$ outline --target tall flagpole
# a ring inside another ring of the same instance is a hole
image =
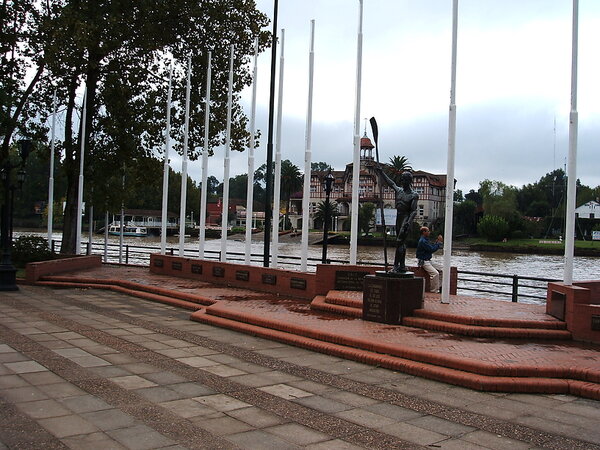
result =
[[[81,142],[80,151],[80,169],[78,185],[77,217],[76,226],[76,245],[75,254],[79,255],[81,252],[82,224],[83,187],[84,183],[84,177],[83,173],[84,169],[84,160],[85,144],[86,126],[87,112],[86,114],[87,104],[87,85],[84,92],[82,115],[82,119],[81,134],[80,138]]]
[[[571,77],[571,102],[569,136],[568,177],[566,215],[565,238],[564,281],[565,285],[571,285],[573,281],[574,239],[575,231],[576,186],[577,168],[576,170],[577,161],[578,120],[577,101],[577,73],[578,51],[578,0],[573,0],[572,37],[572,54]]]
[[[309,57],[309,80],[308,101],[305,138],[305,156],[304,179],[302,209],[302,226],[301,249],[301,271],[306,271],[307,267],[308,241],[309,229],[309,207],[310,193],[311,171],[312,147],[312,118],[314,67],[314,39],[315,21],[314,18],[311,22],[310,50]]]
[[[274,194],[273,207],[272,258],[271,263],[271,267],[278,268],[278,250],[279,222],[281,179],[281,144],[282,122],[283,87],[284,73],[284,52],[285,30],[281,29],[281,36],[280,64],[279,73],[279,81],[278,98],[277,113],[275,155]]]
[[[181,184],[180,211],[179,252],[179,256],[184,256],[185,232],[186,207],[187,199],[187,177],[188,155],[189,125],[190,101],[191,79],[191,56],[188,56],[188,63],[187,74],[185,115],[184,132],[183,155],[182,163]]]
[[[264,234],[263,261],[263,266],[268,268],[270,256],[270,240],[271,224],[273,208],[271,202],[272,194],[273,137],[273,130],[275,94],[276,51],[277,45],[278,0],[274,0],[273,21],[273,26],[271,46],[271,70],[270,81],[269,114],[267,140],[266,159],[265,213]]]
[[[248,150],[248,171],[247,190],[246,213],[245,248],[245,263],[250,265],[251,259],[252,227],[253,206],[254,168],[255,125],[256,111],[257,81],[257,70],[258,48],[258,37],[255,38],[255,44],[252,98],[250,124],[250,136]]]
[[[165,148],[163,168],[162,206],[161,227],[161,254],[164,255],[166,251],[167,225],[168,217],[168,193],[169,171],[170,130],[170,119],[172,104],[172,86],[173,64],[171,61],[169,73],[169,79],[167,101],[166,123],[165,136]]]
[[[360,119],[362,76],[362,57],[363,31],[363,0],[359,0],[359,18],[357,44],[357,56],[356,79],[354,128],[353,143],[353,161],[352,184],[351,221],[350,250],[350,264],[357,264],[358,235],[359,225],[358,221],[359,211],[359,194],[360,172]]]
[[[56,114],[57,116],[57,93],[55,88],[53,96],[53,115],[51,129],[50,161],[49,177],[48,200],[48,211],[47,234],[47,239],[49,248],[52,248],[53,215],[54,195],[54,164],[55,142]]]
[[[229,184],[230,162],[231,134],[232,97],[233,87],[233,76],[234,54],[234,45],[231,45],[231,46],[228,94],[227,113],[226,138],[225,148],[224,167],[223,196],[222,207],[221,240],[221,261],[226,263],[227,257],[227,234],[229,199]]]
[[[449,303],[451,255],[452,245],[453,208],[454,196],[455,147],[456,127],[456,73],[457,51],[458,0],[453,0],[452,19],[452,48],[450,102],[449,113],[448,150],[447,159],[447,176],[445,206],[445,234],[443,264],[443,274],[441,303]]]
[[[210,102],[211,80],[211,53],[209,50],[208,54],[206,83],[205,108],[204,141],[204,145],[202,155],[202,171],[201,194],[201,201],[199,217],[199,257],[204,258],[205,238],[206,214],[207,202],[207,195],[208,163],[209,141],[210,136],[209,132],[210,120]]]

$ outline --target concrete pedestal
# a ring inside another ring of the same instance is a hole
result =
[[[414,277],[412,273],[392,275],[383,274],[371,275],[364,276],[363,304],[363,320],[371,321],[389,324],[397,324],[401,323],[402,317],[411,315],[414,310],[423,307],[423,298],[424,282],[423,278],[418,277]]]

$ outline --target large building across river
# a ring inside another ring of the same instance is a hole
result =
[[[419,195],[416,220],[419,224],[427,226],[444,215],[446,184],[446,175],[436,174],[418,170],[413,172],[413,187]],[[331,171],[335,179],[329,201],[337,202],[339,214],[333,218],[331,227],[332,231],[350,230],[350,222],[352,198],[353,172],[353,163],[348,163],[344,170],[337,170]],[[374,146],[366,134],[361,139],[360,175],[359,186],[359,203],[369,202],[379,205],[380,199],[380,185],[381,181],[375,170],[376,163],[373,153]],[[324,179],[327,171],[312,171],[311,178],[309,208],[309,228],[321,228],[323,224],[314,219],[318,204],[325,201]],[[291,201],[290,220],[293,228],[301,228],[302,191],[292,196]],[[395,191],[384,183],[383,194],[384,209],[389,209],[390,216],[395,217]],[[386,221],[389,229],[394,227],[395,220]]]

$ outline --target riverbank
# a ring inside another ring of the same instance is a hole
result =
[[[564,255],[564,243],[546,240],[528,239],[521,239],[509,240],[506,242],[488,242],[478,238],[468,238],[457,242],[462,243],[465,248],[474,251],[481,251],[502,252],[528,254],[553,255]],[[600,242],[590,241],[575,241],[575,256],[587,256],[600,257]]]

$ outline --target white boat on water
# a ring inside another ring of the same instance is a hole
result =
[[[143,237],[149,235],[146,227],[131,225],[132,224],[123,226],[123,235],[126,236]],[[121,233],[120,225],[113,225],[115,224],[109,226],[109,231],[107,232],[111,235],[119,236]]]

